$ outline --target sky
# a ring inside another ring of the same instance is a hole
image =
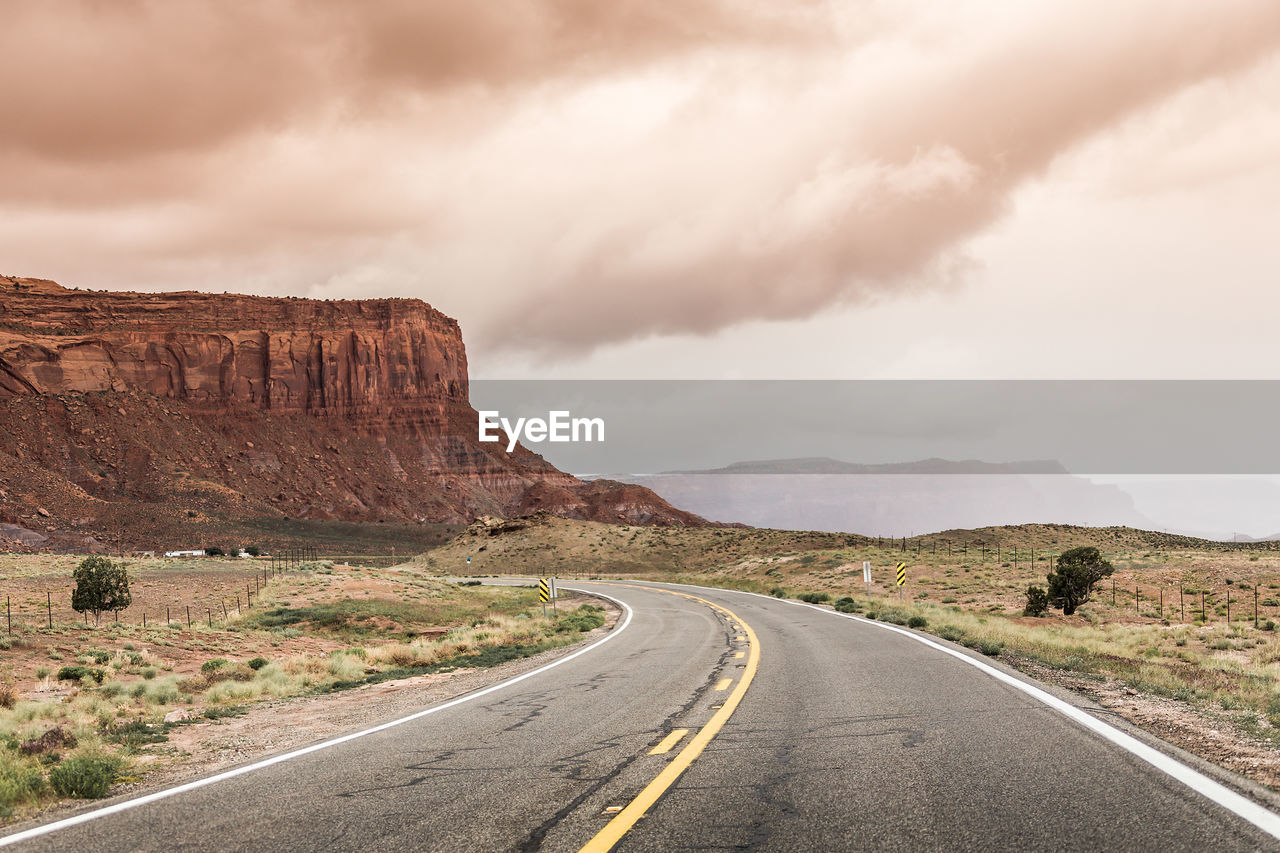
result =
[[[0,271],[96,289],[225,291],[326,298],[419,297],[462,322],[473,375],[484,378],[1271,378],[1277,376],[1280,248],[1274,228],[1280,178],[1280,5],[1271,0],[973,3],[684,0],[677,4],[544,0],[479,3],[417,2],[1,2],[6,24],[0,31]]]

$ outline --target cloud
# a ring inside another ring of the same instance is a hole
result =
[[[0,30],[0,217],[0,252],[10,272],[63,279],[67,285],[248,291],[338,297],[417,295],[460,318],[472,344],[560,358],[604,345],[670,334],[708,334],[757,319],[793,319],[910,292],[950,287],[969,269],[965,246],[1010,210],[1018,191],[1077,146],[1190,89],[1218,85],[1275,53],[1280,43],[1280,7],[1270,0],[1095,2],[945,6],[928,2],[780,4],[695,0],[677,6],[568,0],[514,0],[508,3],[176,3],[18,3]]]

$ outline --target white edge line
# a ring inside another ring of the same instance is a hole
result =
[[[832,616],[849,619],[900,634],[958,659],[1019,690],[1144,761],[1275,838],[1280,839],[1280,815],[1236,792],[1196,770],[1082,710],[1043,690],[1008,674],[988,664],[917,633],[887,623],[824,609],[811,604],[746,591],[689,584],[669,583],[674,586],[686,586],[698,589],[737,593],[807,608]]]
[[[620,600],[596,591],[567,587],[562,588],[608,599],[621,607],[625,615],[624,621],[606,636],[586,647],[534,670],[480,690],[448,701],[444,703],[368,729],[342,736],[254,763],[115,804],[9,835],[0,837],[0,848],[82,824],[265,768],[404,724],[473,700],[505,688],[559,666],[587,653],[613,639],[628,627],[633,615],[632,608]]]

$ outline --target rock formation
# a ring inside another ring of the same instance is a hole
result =
[[[71,528],[88,535],[109,524],[144,534],[141,517],[179,508],[185,513],[378,521],[468,522],[481,514],[508,516],[541,510],[576,518],[634,523],[700,524],[702,519],[674,508],[645,488],[602,481],[582,483],[521,446],[508,455],[501,445],[478,442],[476,413],[469,404],[466,354],[458,323],[416,299],[329,301],[194,293],[138,294],[70,290],[44,279],[0,278],[0,522],[48,530]]]

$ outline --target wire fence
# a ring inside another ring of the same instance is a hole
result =
[[[270,581],[319,558],[314,549],[297,549],[297,552],[264,558],[262,564],[243,574],[239,580],[229,583],[224,579],[209,589],[192,589],[187,596],[175,596],[169,601],[158,601],[156,596],[147,596],[147,601],[132,603],[129,607],[95,613],[75,610],[72,605],[73,587],[67,586],[28,591],[15,601],[13,593],[5,593],[3,629],[9,635],[26,630],[50,630],[61,627],[93,628],[129,625],[145,628],[162,627],[192,629],[199,626],[214,627],[227,624],[257,604],[262,590]]]

